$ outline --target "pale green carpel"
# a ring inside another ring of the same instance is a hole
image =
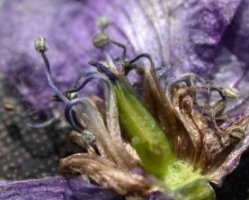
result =
[[[117,81],[118,82],[114,85],[117,98],[117,102],[119,111],[120,123],[123,128],[131,141],[132,145],[135,149],[143,162],[145,169],[152,174],[159,178],[161,178],[167,175],[167,166],[175,161],[175,157],[172,152],[169,142],[166,135],[159,125],[158,123],[137,98],[123,82]]]

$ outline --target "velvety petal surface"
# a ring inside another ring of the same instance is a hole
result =
[[[90,58],[101,58],[100,52],[92,47],[91,40],[93,34],[97,32],[95,22],[97,17],[101,15],[107,16],[112,24],[108,31],[112,38],[127,45],[129,56],[144,52],[150,53],[155,61],[157,67],[166,71],[170,66],[178,73],[193,71],[197,73],[205,73],[213,66],[214,50],[227,26],[230,22],[241,0],[218,0],[203,1],[190,0],[186,1],[180,0],[176,1],[142,0],[135,1],[131,0],[124,1],[120,0],[114,1],[78,1],[74,0],[70,1],[60,0],[51,1],[47,0],[41,1],[21,0],[5,1],[1,4],[0,21],[0,44],[2,48],[0,55],[0,67],[26,98],[30,102],[38,108],[47,108],[51,92],[48,88],[45,78],[43,65],[39,56],[33,47],[34,39],[39,35],[43,35],[48,38],[50,49],[48,53],[56,81],[61,88],[68,88],[80,71],[88,71],[87,62]],[[114,54],[121,51],[115,47]],[[39,102],[36,100],[39,95]]]
[[[249,1],[245,0],[240,5],[233,20],[226,31],[219,47],[217,50],[217,56],[215,60],[215,66],[214,71],[210,72],[214,82],[220,85],[234,87],[238,89],[240,93],[240,99],[235,103],[231,106],[231,113],[248,110],[248,102],[249,98],[248,95],[249,91],[248,87],[249,75],[248,71],[249,69],[249,44],[248,40],[249,34]]]
[[[16,182],[0,181],[0,199],[11,200],[11,199],[20,200],[28,199],[29,200],[41,200],[45,199],[54,200],[65,200],[63,199],[72,200],[82,200],[86,199],[91,200],[120,200],[124,198],[118,196],[109,190],[98,186],[91,185],[75,179],[68,178],[57,176],[57,177],[41,179],[33,180],[22,181]]]
[[[68,88],[81,70],[86,70],[85,66],[87,62],[92,55],[89,49],[93,49],[91,42],[91,38],[95,27],[95,23],[89,15],[83,1],[70,1],[71,3],[61,0],[50,1],[48,0],[41,1],[21,0],[22,1],[15,0],[13,1],[4,1],[1,7],[0,22],[1,27],[0,34],[0,44],[2,48],[0,55],[0,68],[16,86],[26,99],[38,108],[47,108],[51,98],[52,92],[48,86],[44,71],[44,65],[40,56],[34,49],[34,42],[37,36],[41,35],[46,37],[48,41],[50,50],[48,54],[54,76],[59,87],[63,89]],[[66,6],[65,8],[61,7],[62,4]]]

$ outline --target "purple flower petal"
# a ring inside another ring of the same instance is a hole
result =
[[[172,34],[171,43],[172,52],[171,59],[174,67],[179,67],[181,71],[187,72],[191,71],[203,75],[207,73],[209,69],[213,67],[216,47],[219,43],[224,31],[230,23],[235,12],[241,1],[239,0],[223,0],[197,1],[193,0],[186,3],[182,2],[175,6],[175,16],[172,17]]]
[[[74,179],[57,176],[57,177],[41,179],[36,180],[18,181],[0,181],[0,199],[10,200],[11,199],[17,199],[24,200],[22,199],[37,200],[42,199],[56,200],[60,199],[75,200],[81,200],[85,199],[92,200],[118,200],[123,198],[115,194],[109,190],[102,187],[97,186],[88,184],[78,180]]]
[[[87,61],[91,58],[100,58],[99,51],[93,48],[90,40],[97,31],[95,23],[96,17],[103,15],[108,17],[114,23],[107,31],[113,39],[122,42],[128,46],[130,56],[143,52],[149,52],[155,61],[157,67],[162,67],[164,71],[167,70],[166,65],[174,68],[177,73],[193,71],[199,73],[207,72],[213,65],[214,51],[225,29],[232,19],[240,0],[200,1],[193,0],[187,1],[175,1],[171,3],[164,1],[148,1],[140,0],[136,1],[130,0],[124,1],[120,0],[112,1],[105,0],[96,2],[90,1],[75,1],[56,0],[52,2],[48,0],[41,1],[21,0],[4,1],[1,7],[0,22],[1,27],[0,34],[0,43],[1,47],[0,60],[1,69],[17,87],[22,94],[37,108],[47,108],[52,93],[47,84],[45,78],[43,65],[39,56],[32,45],[37,35],[43,35],[47,37],[51,49],[48,54],[50,59],[54,76],[60,88],[68,88],[80,71],[88,71]],[[117,49],[113,53],[117,53],[121,50]]]
[[[244,42],[248,35],[247,18],[247,3],[243,3],[239,13],[226,33],[226,37],[222,44],[218,47],[224,32],[230,23],[241,1],[237,0],[212,0],[208,1],[204,0],[175,1],[171,4],[166,1],[159,2],[152,0],[148,1],[142,0],[135,1],[131,0],[104,1],[72,1],[60,0],[48,1],[15,0],[9,1],[5,0],[0,9],[0,43],[1,47],[0,58],[1,69],[17,87],[24,97],[38,109],[47,108],[52,92],[48,87],[45,77],[43,64],[33,45],[34,39],[39,35],[47,36],[51,50],[47,53],[50,58],[53,73],[60,88],[64,89],[69,87],[79,72],[90,70],[86,63],[91,58],[100,58],[102,54],[92,46],[91,39],[98,30],[95,25],[96,16],[105,15],[114,23],[107,31],[114,39],[127,45],[129,49],[129,56],[144,52],[150,53],[155,61],[157,67],[162,67],[167,70],[166,65],[172,67],[174,73],[193,72],[204,75],[216,64],[217,68],[213,68],[213,79],[218,84],[232,83],[243,89],[242,95],[244,100],[249,91],[246,89],[247,81],[237,85],[238,80],[236,76],[244,77],[243,67],[248,64],[248,42]],[[36,199],[58,199],[66,197],[78,199],[97,199],[101,197],[105,199],[113,199],[113,194],[102,188],[86,184],[82,186],[73,181],[69,183],[66,179],[57,177],[43,180],[18,182],[0,182],[0,197],[6,199],[18,196],[23,198]],[[243,144],[231,157],[232,164],[237,164],[240,155],[249,145]],[[158,195],[151,195],[150,199],[159,199]],[[119,54],[119,49],[110,52],[115,54]],[[229,68],[225,67],[228,60]],[[227,166],[232,166],[228,162]]]
[[[224,36],[223,43],[232,53],[238,57],[238,59],[248,64],[249,62],[249,43],[248,39],[249,35],[249,2],[247,1],[242,1],[241,5],[240,5],[236,14],[225,35]]]
[[[248,86],[249,82],[249,45],[248,39],[249,35],[249,23],[248,19],[249,15],[249,5],[248,1],[242,1],[234,18],[232,22],[229,26],[224,35],[222,42],[217,50],[217,56],[215,60],[215,67],[213,72],[211,72],[213,78],[213,82],[219,85],[223,86],[227,86],[234,87],[238,89],[240,93],[240,101],[237,101],[235,104],[231,105],[231,113],[235,113],[239,111],[243,111],[248,110],[248,102],[249,98],[248,96],[249,90]]]
[[[93,29],[96,29],[95,22],[88,14],[83,2],[77,1],[72,1],[69,4],[62,0],[56,0],[52,2],[48,0],[37,2],[38,1],[23,0],[19,1],[16,0],[12,1],[5,1],[1,7],[0,22],[1,26],[0,35],[0,44],[2,48],[0,55],[0,63],[1,69],[17,87],[23,96],[37,108],[47,108],[53,94],[47,83],[44,71],[44,65],[40,56],[34,49],[34,42],[37,36],[43,35],[47,38],[51,49],[48,53],[54,76],[60,88],[64,89],[70,87],[73,81],[76,77],[79,71],[88,70],[85,66],[87,65],[87,61],[92,57],[91,50],[94,50],[91,42],[91,38],[94,33]],[[85,29],[87,20],[92,25]],[[66,8],[60,8],[64,4]]]

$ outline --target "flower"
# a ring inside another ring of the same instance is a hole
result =
[[[154,2],[151,2],[152,8],[158,9],[156,13],[144,7],[149,7],[145,1],[140,1],[138,7],[131,2],[128,8],[129,14],[132,13],[132,9],[136,10],[136,13],[141,12],[141,18],[138,18],[137,23],[141,26],[136,26],[135,34],[130,32],[132,29],[125,26],[120,29],[128,35],[129,41],[133,44],[135,53],[147,51],[154,59],[157,67],[163,66],[166,64],[172,67],[172,73],[187,72],[191,71],[200,74],[205,73],[207,79],[208,75],[206,72],[214,70],[214,58],[218,69],[225,69],[221,67],[224,62],[224,57],[227,58],[229,53],[226,48],[220,47],[219,56],[215,55],[215,50],[220,41],[222,34],[231,21],[231,20],[240,1],[222,2],[224,1],[214,2],[213,1],[207,2],[204,1],[196,5],[194,1],[176,5],[171,5],[170,7],[168,16],[170,16],[168,22],[172,25],[169,30],[169,23],[158,20],[163,9],[158,8]],[[30,88],[22,85],[18,86],[20,90],[34,105],[38,106],[35,98],[26,91],[31,89]],[[120,24],[125,25],[122,13],[121,11],[118,16],[121,18],[116,27],[120,27]],[[95,5],[97,10],[103,11],[107,16],[108,14],[101,6],[98,10],[98,5],[102,6],[105,3],[101,2],[102,3]],[[217,85],[221,78],[216,75],[221,73],[218,73],[210,78],[218,78],[214,81]],[[107,2],[106,5],[107,12],[109,7],[114,5]],[[63,40],[63,43],[58,43],[61,45],[65,43],[66,49],[67,45],[67,40]],[[122,35],[115,33],[114,29],[112,37]],[[72,53],[72,59],[76,57],[77,53],[69,52]],[[146,28],[151,27],[155,28],[150,31],[146,31]],[[131,14],[129,18],[134,19],[136,16]],[[13,66],[13,64],[3,64],[3,66]],[[138,8],[145,9],[143,14]],[[66,85],[71,81],[63,80]],[[25,80],[32,79],[34,76],[23,79]],[[163,32],[164,28],[169,31],[166,33]],[[79,5],[81,4],[77,2],[77,10]],[[115,8],[118,8],[119,4],[118,2],[117,4]],[[183,19],[189,19],[186,23]],[[56,79],[61,77],[55,75]],[[111,8],[108,13],[111,15]],[[202,13],[206,17],[202,18]],[[182,35],[183,31],[187,35]],[[117,38],[117,42],[122,39]],[[153,42],[158,39],[158,43]],[[124,13],[128,12],[124,9]],[[30,84],[35,88],[39,88]],[[84,47],[89,46],[84,44]],[[9,68],[6,73],[9,73]],[[90,40],[83,40],[88,42]],[[34,68],[30,70],[33,72]],[[55,69],[56,72],[60,71]],[[87,15],[85,13],[81,15]],[[114,17],[108,17],[112,19]],[[167,69],[165,67],[161,69]],[[66,87],[61,83],[62,86]],[[32,83],[36,82],[30,81]]]

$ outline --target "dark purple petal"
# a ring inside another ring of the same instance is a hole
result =
[[[249,94],[248,81],[249,81],[247,72],[245,66],[245,64],[240,60],[226,47],[222,44],[221,44],[218,49],[216,55],[214,68],[210,71],[210,81],[216,85],[218,86],[227,87],[233,87],[239,90],[239,98],[237,99],[230,100],[227,106],[226,112],[231,115],[238,114],[239,114],[243,111],[249,110],[248,109],[248,92]]]
[[[86,199],[91,200],[118,200],[123,198],[115,194],[109,190],[102,187],[97,186],[88,184],[76,179],[61,177],[57,176],[57,177],[41,179],[36,180],[18,181],[9,182],[7,181],[0,181],[0,199],[10,200],[11,199],[22,199],[37,200],[41,199],[56,200],[62,199],[73,200],[82,200]]]
[[[248,64],[249,62],[249,43],[248,39],[249,35],[249,2],[247,1],[242,1],[241,5],[240,5],[236,14],[232,22],[229,27],[224,36],[223,43],[232,53],[238,57],[238,59]]]
[[[234,18],[232,22],[229,26],[224,35],[224,37],[217,52],[217,57],[215,61],[216,66],[212,74],[214,82],[220,85],[231,86],[237,88],[240,92],[240,101],[238,101],[230,107],[233,108],[231,113],[248,110],[249,90],[248,86],[249,82],[249,43],[248,39],[249,35],[249,1],[242,1]]]
[[[240,2],[239,0],[222,0],[218,1],[214,0],[206,1],[197,1],[193,0],[180,4],[175,6],[176,12],[176,17],[172,17],[173,19],[172,23],[173,27],[171,42],[172,42],[171,49],[172,47],[172,54],[171,59],[175,66],[181,68],[181,72],[183,71],[187,72],[191,71],[203,75],[208,72],[209,69],[213,67],[213,63],[215,55],[215,50],[220,41],[222,34],[229,24]]]

